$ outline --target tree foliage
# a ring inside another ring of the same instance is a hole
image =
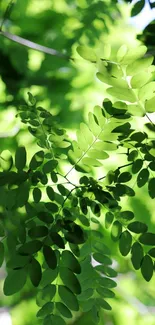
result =
[[[117,271],[113,264],[110,246],[106,240],[105,229],[110,233],[111,241],[118,249],[123,258],[129,254],[134,270],[140,270],[144,280],[150,281],[154,273],[155,243],[155,234],[149,229],[147,221],[142,222],[137,219],[133,211],[128,209],[124,203],[125,198],[132,200],[136,195],[136,191],[143,187],[147,188],[147,195],[153,200],[155,196],[155,178],[153,173],[155,169],[155,155],[154,126],[150,116],[155,110],[155,91],[153,56],[146,56],[147,48],[143,44],[131,49],[124,45],[116,50],[105,46],[101,55],[90,47],[82,45],[77,47],[77,51],[81,58],[89,61],[91,65],[95,65],[97,78],[107,87],[106,91],[107,97],[103,99],[103,106],[95,105],[93,112],[88,113],[87,121],[80,124],[76,136],[76,140],[72,140],[67,130],[58,123],[52,113],[39,105],[32,93],[28,92],[28,103],[20,104],[17,115],[26,126],[27,130],[36,141],[38,149],[29,160],[29,150],[23,145],[17,147],[13,157],[7,148],[0,153],[0,197],[1,208],[3,212],[0,227],[0,265],[6,260],[7,274],[4,284],[4,295],[9,296],[21,291],[29,280],[37,289],[36,300],[38,307],[37,317],[43,319],[43,324],[63,325],[80,310],[84,313],[89,312],[94,323],[99,322],[100,309],[111,310],[111,305],[108,299],[114,298],[115,294]],[[111,162],[113,152],[116,157],[116,168],[108,169],[107,174],[102,175],[103,167],[105,161]],[[135,128],[133,122],[136,117],[141,121],[144,117],[148,120],[145,131]],[[124,164],[119,166],[119,154],[124,154]],[[64,173],[61,166],[67,162],[68,171]],[[99,5],[100,1],[94,2],[90,1],[91,6]],[[96,178],[95,169],[99,170],[100,176]]]

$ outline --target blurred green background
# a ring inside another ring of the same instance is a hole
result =
[[[139,42],[136,38],[136,29],[129,23],[130,11],[130,6],[128,2],[108,0],[104,1],[86,0],[16,0],[10,16],[5,21],[3,28],[12,33],[40,44],[50,47],[75,58],[75,60],[65,60],[28,49],[10,41],[1,36],[0,41],[0,119],[1,123],[0,134],[0,150],[9,149],[13,154],[16,147],[24,143],[29,155],[28,160],[33,155],[36,149],[36,144],[32,136],[28,133],[26,128],[16,116],[19,105],[24,104],[27,99],[27,92],[30,91],[37,98],[37,103],[50,111],[61,125],[67,129],[69,134],[74,137],[80,122],[87,119],[87,113],[96,105],[101,105],[106,93],[106,87],[95,78],[96,66],[80,58],[76,51],[76,47],[80,44],[96,48],[102,53],[103,47],[110,43],[113,48],[117,48],[124,43],[133,46]],[[116,245],[112,244],[108,231],[105,233],[107,242],[111,248],[114,264],[119,273],[117,280],[118,286],[115,291],[117,297],[111,301],[112,312],[103,312],[99,325],[155,325],[155,277],[147,284],[142,277],[140,271],[135,272],[128,257],[122,258]],[[0,325],[26,325],[38,325],[42,323],[36,318],[37,307],[35,301],[36,290],[28,283],[22,292],[11,297],[5,297],[2,293],[3,281],[5,274],[5,265],[0,271]],[[125,206],[131,208],[135,214],[137,219],[147,223],[150,231],[154,229],[155,221],[154,203],[147,197],[145,188],[138,190],[136,197],[124,202]],[[88,312],[84,315],[77,313],[74,320],[67,322],[73,325],[93,325]],[[149,41],[146,31],[139,33],[139,38],[153,48],[153,31]],[[0,19],[2,20],[8,1],[0,0]],[[2,307],[6,307],[11,317],[11,321],[5,320]],[[111,166],[115,166],[116,161],[112,161]],[[123,161],[120,156],[119,166]]]

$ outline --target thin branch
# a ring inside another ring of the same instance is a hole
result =
[[[11,40],[12,41],[24,46],[32,49],[38,51],[54,56],[65,59],[69,60],[73,60],[75,59],[58,51],[54,49],[44,46],[40,45],[36,43],[23,38],[11,33],[7,32],[5,32],[1,30],[0,33],[0,35],[4,36],[6,38]]]
[[[14,4],[14,0],[11,0],[8,5],[5,11],[3,16],[2,21],[0,28],[0,32],[1,31],[4,24],[7,18],[9,18],[12,8]]]
[[[152,125],[154,125],[154,124],[148,115],[147,113],[146,116]]]

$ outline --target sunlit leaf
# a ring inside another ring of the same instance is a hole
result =
[[[129,253],[131,248],[132,242],[132,237],[130,233],[127,230],[123,232],[122,233],[119,239],[119,249],[122,255],[125,256]]]

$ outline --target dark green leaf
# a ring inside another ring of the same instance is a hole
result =
[[[60,297],[66,306],[70,309],[74,311],[78,311],[79,309],[79,307],[78,302],[76,296],[71,292],[73,291],[69,290],[66,286],[59,285],[58,288],[58,292]]]
[[[36,226],[32,228],[28,231],[28,235],[32,238],[35,238],[44,237],[48,235],[48,228],[44,226]]]
[[[124,223],[128,222],[134,218],[134,213],[131,211],[127,211],[129,210],[125,211],[122,211],[117,213],[116,216],[120,222],[126,222]]]
[[[45,259],[46,262],[49,267],[49,268],[54,269],[57,267],[57,260],[55,252],[50,246],[44,245],[43,250],[43,252]]]
[[[117,241],[119,238],[122,232],[122,226],[120,222],[116,220],[116,222],[115,220],[112,226],[111,233],[111,237],[113,241]]]
[[[52,302],[48,302],[44,305],[43,306],[39,311],[38,311],[36,316],[39,317],[43,318],[47,315],[52,313],[54,307],[54,303]]]
[[[28,99],[31,105],[34,106],[36,104],[36,100],[33,95],[29,92],[28,93]]]
[[[113,269],[108,266],[102,265],[97,265],[96,267],[95,265],[95,270],[96,270],[104,274],[109,277],[115,277],[117,276],[117,272]]]
[[[47,202],[46,204],[45,202],[45,207],[50,211],[54,213],[58,212],[59,209],[57,204],[51,202]]]
[[[132,173],[134,174],[138,173],[141,169],[143,165],[143,160],[142,159],[139,159],[135,160],[132,166]]]
[[[34,241],[30,241],[22,245],[18,250],[19,253],[22,254],[31,255],[39,251],[40,251],[40,250],[42,247],[42,242],[38,240],[32,240]]]
[[[153,161],[149,163],[148,167],[153,171],[155,171],[155,161]]]
[[[139,1],[135,3],[131,11],[131,17],[138,15],[142,10],[145,5],[145,0],[137,0]]]
[[[131,260],[134,268],[137,270],[141,267],[141,263],[143,256],[144,255],[142,246],[137,242],[135,242],[132,246],[131,253],[132,255]]]
[[[43,272],[42,277],[40,284],[41,287],[44,287],[49,284],[53,282],[56,278],[58,274],[58,269],[53,269],[55,270],[49,269],[47,269]]]
[[[105,215],[105,228],[108,229],[111,225],[113,221],[114,217],[113,213],[111,212],[107,212]]]
[[[102,308],[106,310],[111,310],[112,308],[104,299],[98,298],[97,297],[96,301],[98,305]]]
[[[151,198],[154,199],[155,197],[155,177],[154,177],[150,179],[148,185],[148,191]]]
[[[55,193],[52,187],[48,186],[47,185],[46,192],[48,197],[52,202],[55,198]]]
[[[139,173],[137,177],[137,186],[140,188],[144,186],[147,182],[149,177],[149,173],[148,169],[144,168],[139,172]]]
[[[51,231],[50,234],[50,236],[54,244],[58,246],[60,248],[64,249],[65,248],[64,241],[60,235],[58,233],[54,232]]]
[[[37,216],[40,220],[48,224],[53,223],[53,219],[54,220],[52,215],[50,213],[43,211],[41,212],[39,212]]]
[[[58,164],[57,160],[50,160],[44,164],[43,168],[43,172],[46,174],[51,173],[53,169],[54,170],[57,166]]]
[[[126,256],[130,251],[132,243],[132,237],[130,233],[127,230],[123,232],[120,237],[119,242],[119,247],[120,253],[124,256]]]
[[[120,174],[118,178],[118,182],[120,183],[124,183],[130,181],[132,177],[132,175],[128,172],[124,172]]]
[[[40,189],[36,187],[36,188],[33,189],[33,198],[35,203],[39,203],[41,199],[42,193]]]
[[[81,271],[81,267],[78,261],[75,257],[72,252],[68,250],[64,250],[62,253],[61,259],[62,263],[62,265],[63,265],[69,268],[70,269],[75,273],[79,274]]]
[[[155,234],[150,232],[148,232],[143,234],[139,237],[139,241],[143,244],[146,245],[155,246]]]
[[[64,304],[60,302],[56,302],[56,307],[60,314],[63,314],[61,315],[67,318],[72,318],[72,315],[70,311]]]
[[[9,272],[4,282],[4,285],[3,290],[5,295],[8,296],[12,295],[20,291],[24,286],[26,282],[27,276],[27,274],[25,270],[24,269],[20,269],[18,270],[14,270]]]
[[[16,269],[18,268],[22,268],[29,264],[31,257],[29,256],[23,256],[18,254],[14,254],[7,263],[7,267],[9,268]]]
[[[20,171],[22,171],[26,164],[26,152],[25,147],[18,147],[16,151],[15,158],[15,164],[16,168]]]
[[[155,258],[155,248],[153,248],[149,250],[148,253],[149,255]]]
[[[93,253],[93,257],[97,262],[102,263],[105,265],[111,265],[112,264],[112,260],[107,256],[100,253]]]
[[[79,294],[81,293],[81,289],[80,284],[78,280],[74,274],[69,268],[65,267],[60,267],[59,273],[60,275],[60,277],[66,287],[70,289],[73,293]]]
[[[147,231],[148,229],[148,228],[146,224],[138,221],[134,221],[136,222],[133,222],[128,225],[128,229],[133,232],[136,233],[143,233]]]
[[[37,151],[39,152],[35,153],[31,160],[29,165],[30,169],[35,170],[43,163],[44,159],[44,151]]]
[[[29,273],[32,284],[36,287],[38,287],[39,284],[41,280],[42,274],[41,267],[38,261],[34,258],[32,258],[32,260],[30,264],[29,265]]]
[[[93,295],[94,291],[92,288],[89,288],[85,290],[82,290],[82,292],[79,296],[78,294],[78,299],[79,301],[83,301],[88,299]]]
[[[153,266],[153,262],[150,256],[146,255],[143,258],[141,266],[141,272],[145,280],[149,282],[151,279],[153,275],[153,271],[154,267]]]

